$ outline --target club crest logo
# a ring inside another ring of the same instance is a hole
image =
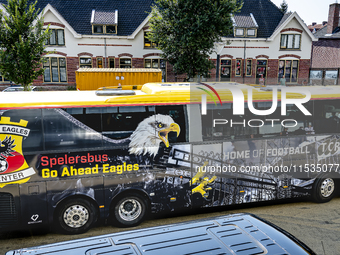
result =
[[[22,148],[22,144],[23,138],[29,136],[30,130],[26,128],[28,122],[21,119],[19,123],[11,122],[9,117],[1,117],[0,120],[0,188],[1,188],[9,184],[19,184],[27,182],[30,178],[35,172],[33,168],[29,167],[23,155]]]

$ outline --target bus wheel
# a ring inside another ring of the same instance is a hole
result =
[[[90,229],[93,224],[97,221],[98,214],[96,209],[94,205],[88,201],[84,199],[80,198],[76,198],[68,201],[64,203],[57,208],[56,221],[57,227],[60,232],[67,234],[77,234],[84,233]]]
[[[128,194],[118,200],[115,204],[113,208],[114,219],[113,224],[120,227],[132,227],[138,225],[143,221],[146,216],[148,211],[148,204],[145,198],[138,194]]]
[[[328,177],[322,177],[317,179],[315,184],[313,188],[313,194],[312,196],[314,201],[317,202],[322,203],[330,201],[334,196],[336,192],[336,183],[334,179],[330,177],[326,176]]]

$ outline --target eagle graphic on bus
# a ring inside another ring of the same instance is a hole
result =
[[[148,153],[152,156],[155,156],[158,152],[160,143],[163,142],[166,147],[169,147],[168,133],[172,132],[176,132],[178,138],[180,132],[180,128],[178,124],[168,115],[157,114],[147,118],[140,122],[136,129],[130,137],[129,150],[131,154],[141,155],[142,154],[144,155]]]
[[[164,143],[165,147],[170,147],[170,144],[168,136],[170,132],[175,132],[178,138],[181,130],[179,125],[175,122],[171,116],[162,114],[155,114],[148,117],[143,120],[138,124],[136,128],[129,137],[121,139],[113,139],[108,137],[85,125],[81,122],[68,113],[60,109],[55,109],[55,113],[65,117],[69,121],[82,130],[86,133],[92,134],[105,141],[111,144],[124,146],[128,144],[129,150],[128,148],[129,153],[137,156],[142,155],[142,156],[149,155],[153,157],[157,155],[161,143]],[[84,139],[83,137],[79,137],[79,139]]]

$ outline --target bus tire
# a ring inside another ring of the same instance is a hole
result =
[[[320,203],[324,203],[330,201],[335,195],[337,187],[336,182],[336,180],[330,176],[323,176],[321,177],[316,179],[316,181],[313,187],[312,196],[313,201]]]
[[[112,210],[113,218],[113,225],[120,227],[131,227],[139,225],[145,218],[149,212],[149,208],[147,200],[141,195],[136,193],[131,194],[127,194],[124,196],[119,198],[114,205]]]
[[[58,232],[66,234],[79,234],[87,232],[97,220],[98,216],[98,213],[94,204],[85,199],[81,198],[74,198],[63,203],[57,208],[56,215],[56,225]]]

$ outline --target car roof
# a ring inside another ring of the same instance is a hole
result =
[[[298,254],[315,254],[312,250],[288,233],[274,225],[251,214],[236,214],[219,217],[194,221],[128,231],[52,244],[19,250],[8,254],[22,254],[28,251],[30,252],[39,251],[39,253],[58,254],[61,250],[67,254],[86,254],[90,249],[93,254],[111,253],[109,254],[147,254],[151,255],[166,254],[174,254],[178,255],[191,254],[224,254],[229,255],[236,254],[241,255],[254,254],[289,254],[293,255]]]

